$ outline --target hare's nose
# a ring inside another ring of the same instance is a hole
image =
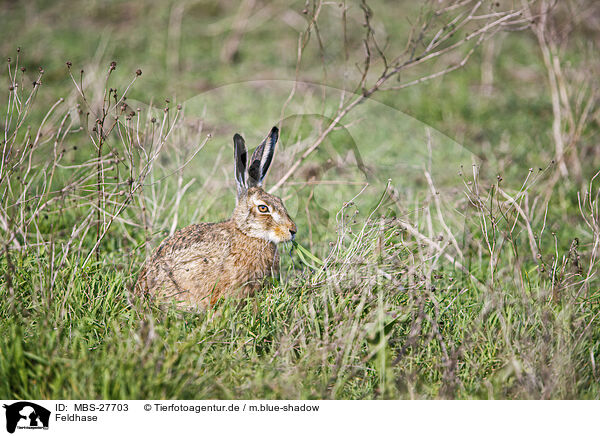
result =
[[[296,230],[289,230],[291,235],[291,239],[294,240],[296,232]]]

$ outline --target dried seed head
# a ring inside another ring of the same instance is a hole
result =
[[[70,69],[72,65],[72,62],[71,61],[67,61],[66,64],[66,66]]]
[[[117,65],[116,61],[112,61],[110,64],[110,69],[108,70],[112,71],[116,69],[116,65]]]
[[[141,69],[137,69],[136,71],[136,75],[139,76],[143,75],[142,74],[142,70]]]

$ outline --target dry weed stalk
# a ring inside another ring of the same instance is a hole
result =
[[[361,1],[361,7],[365,32],[362,41],[364,54],[361,65],[356,65],[360,72],[358,82],[344,87],[337,111],[330,117],[331,121],[323,126],[314,142],[306,147],[286,172],[271,188],[269,192],[275,192],[296,172],[298,168],[323,142],[327,135],[340,125],[347,114],[354,108],[378,92],[401,90],[439,77],[463,67],[477,48],[486,40],[502,30],[520,30],[529,26],[532,18],[525,18],[524,13],[528,4],[516,9],[495,9],[494,3],[472,0],[457,0],[446,2],[425,2],[418,20],[413,26],[404,50],[388,42],[384,43],[377,38],[374,26],[374,12],[366,1]],[[323,54],[323,43],[319,29],[319,19],[324,6],[332,6],[319,0],[304,9],[308,22],[307,29],[299,36],[297,59],[297,80],[303,55],[313,33],[317,41],[319,49]],[[449,60],[447,66],[434,73],[425,73],[416,79],[402,81],[403,76],[419,71],[443,58],[458,54],[466,50],[458,62]],[[341,2],[342,13],[341,18],[343,32],[347,28],[348,6]],[[296,91],[294,87],[282,109],[282,118],[286,107]],[[323,62],[324,77],[323,82],[327,81],[325,62]],[[345,54],[350,50],[344,36]],[[391,84],[392,79],[396,79],[400,84]]]
[[[532,29],[538,41],[547,75],[553,113],[552,132],[555,148],[555,157],[558,169],[547,191],[549,196],[559,177],[568,178],[570,174],[582,185],[584,178],[582,163],[588,156],[593,155],[584,135],[587,126],[592,120],[597,108],[600,85],[597,79],[598,62],[595,54],[598,41],[590,40],[588,47],[583,48],[592,54],[583,61],[574,64],[565,59],[565,49],[571,45],[570,36],[576,27],[584,25],[586,20],[593,20],[600,12],[600,7],[596,2],[585,0],[571,0],[561,1],[541,0],[537,5],[540,9],[535,11],[532,5],[524,4],[524,12],[533,22]]]
[[[72,93],[54,103],[39,122],[32,118],[32,109],[43,82],[43,68],[36,76],[32,88],[28,88],[26,70],[20,67],[19,51],[16,58],[8,62],[9,93],[2,139],[0,171],[0,219],[2,253],[11,265],[11,250],[23,254],[34,248],[42,256],[48,254],[49,268],[47,280],[41,280],[45,276],[43,264],[39,264],[41,283],[50,297],[56,281],[68,259],[75,255],[85,269],[94,255],[100,262],[100,246],[114,223],[119,223],[124,234],[133,244],[137,244],[127,229],[141,228],[136,215],[141,215],[146,234],[150,230],[145,205],[149,200],[158,207],[157,191],[147,181],[154,171],[160,154],[171,140],[174,131],[181,128],[181,105],[172,116],[167,103],[158,119],[154,107],[144,110],[130,107],[127,102],[127,93],[142,73],[139,69],[121,94],[108,84],[116,65],[113,61],[105,73],[91,65],[87,74],[82,70],[75,76],[71,62],[67,62],[67,71],[74,85]],[[187,188],[179,183],[176,203]],[[95,234],[91,250],[86,242],[94,229]],[[140,209],[127,213],[132,205]],[[177,170],[180,174],[189,159]],[[12,283],[10,277],[5,277],[8,284]]]

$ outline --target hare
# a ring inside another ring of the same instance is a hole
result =
[[[235,176],[237,188],[237,203],[230,219],[222,222],[194,224],[179,230],[162,242],[140,271],[135,288],[138,293],[146,293],[161,299],[175,300],[179,307],[205,308],[212,305],[220,298],[251,296],[261,286],[262,280],[278,270],[279,262],[277,244],[294,240],[297,228],[280,199],[263,191],[262,183],[271,164],[279,134],[278,127],[273,127],[268,136],[255,150],[247,167],[247,153],[244,139],[238,134],[234,135]]]

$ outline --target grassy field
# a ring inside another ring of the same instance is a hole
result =
[[[599,111],[598,54],[600,9],[593,1],[571,0],[545,12],[544,1],[496,26],[497,19],[511,13],[512,1],[471,11],[477,1],[436,15],[430,10],[453,2],[415,2],[327,3],[236,1],[144,2],[121,1],[87,2],[83,9],[63,0],[51,2],[6,2],[0,5],[0,51],[8,61],[0,79],[2,165],[0,176],[0,397],[20,399],[266,398],[301,399],[599,399],[600,310]],[[299,249],[281,247],[282,273],[247,301],[225,300],[204,312],[185,312],[131,295],[130,290],[145,259],[164,237],[191,223],[228,219],[235,202],[231,137],[239,131],[251,149],[277,124],[283,132],[266,185],[280,195],[298,226]],[[380,88],[371,89],[387,66],[407,63]],[[333,123],[340,110],[357,98],[359,102]]]

